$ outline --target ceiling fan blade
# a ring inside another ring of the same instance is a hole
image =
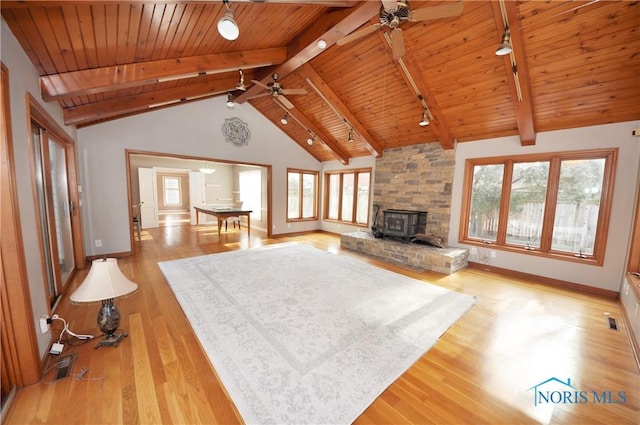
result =
[[[281,93],[285,95],[306,95],[307,93],[307,91],[305,89],[301,88],[294,88],[292,89],[283,89]]]
[[[374,32],[380,28],[382,24],[374,24],[374,25],[358,30],[338,40],[337,40],[336,44],[340,46],[347,44],[360,38],[370,34]]]
[[[295,107],[294,106],[286,97],[282,95],[279,95],[275,97],[275,100],[279,101],[280,103],[288,109],[292,109]]]
[[[253,83],[266,89],[270,89],[270,87],[266,85],[259,81],[255,80],[251,80]]]
[[[253,99],[267,96],[271,96],[271,93],[261,93],[263,94],[258,94],[247,98],[250,100]]]
[[[400,58],[404,55],[405,51],[405,47],[404,42],[402,31],[400,28],[396,28],[390,33],[391,44],[393,59],[396,60]]]
[[[420,8],[410,12],[408,20],[412,22],[437,19],[458,16],[462,13],[464,5],[462,1],[458,1],[454,2],[448,2],[442,5]]]

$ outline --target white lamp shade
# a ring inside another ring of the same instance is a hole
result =
[[[112,257],[107,259],[102,259],[94,260],[88,275],[83,282],[74,292],[70,297],[71,302],[80,303],[98,302],[104,300],[117,298],[134,292],[138,289],[138,285],[124,276],[117,264],[117,260]]]

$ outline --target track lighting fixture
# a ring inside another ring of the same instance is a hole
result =
[[[513,49],[511,44],[510,37],[510,31],[509,26],[506,26],[502,38],[501,43],[495,52],[496,55],[501,56],[507,55],[511,53]]]
[[[317,47],[322,50],[324,50],[327,46],[327,42],[323,39],[319,39],[317,43]]]
[[[244,91],[246,90],[246,87],[244,81],[244,77],[242,69],[239,69],[239,81],[236,87],[236,89]]]
[[[289,115],[288,112],[281,118],[280,122],[284,125],[287,125],[288,123],[288,119],[287,119]]]
[[[307,139],[307,144],[311,146],[315,140],[315,135]]]
[[[430,123],[429,117],[426,109],[424,109],[423,112],[422,119],[419,123],[420,126],[423,127],[428,126]]]
[[[353,129],[350,129],[348,138],[347,142],[350,143],[354,142]]]
[[[224,5],[226,6],[226,10],[223,17],[218,21],[217,27],[219,32],[222,37],[228,40],[232,41],[237,39],[239,35],[239,28],[235,20],[234,14],[230,7],[229,8],[228,0],[223,0]]]
[[[227,100],[226,104],[228,108],[233,108],[235,107],[235,103],[234,103],[232,94],[233,93],[229,92],[227,94]]]

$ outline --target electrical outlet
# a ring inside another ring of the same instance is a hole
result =
[[[102,247],[102,240],[100,239],[96,239],[95,242],[95,246],[98,247]]]
[[[470,254],[475,255],[479,254],[478,253],[478,251],[477,247],[472,247],[470,251]]]
[[[497,255],[495,250],[491,250],[490,254],[491,258],[496,258]]]
[[[44,316],[39,319],[40,330],[43,335],[49,331],[49,325],[48,320],[50,319],[46,316]]]

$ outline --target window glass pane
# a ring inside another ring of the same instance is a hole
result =
[[[327,213],[329,219],[338,219],[338,212],[340,189],[339,185],[340,179],[340,175],[336,174],[331,174],[328,181],[329,185],[328,192],[329,193],[328,200],[328,206]]]
[[[352,221],[353,217],[354,188],[355,175],[352,173],[343,175],[342,200],[342,204],[341,219],[344,221]]]
[[[472,188],[470,213],[468,227],[468,234],[470,238],[474,238],[493,241],[496,241],[499,213],[500,208],[503,173],[504,166],[501,164],[483,165],[474,166],[474,170]]]
[[[303,174],[303,180],[302,184],[303,188],[303,193],[302,218],[310,218],[315,217],[315,185],[315,175],[311,174]]]
[[[575,252],[581,252],[589,255],[593,254],[601,197],[605,163],[605,159],[589,159],[585,160],[568,160],[562,161],[561,165],[552,242],[552,250]]]
[[[512,185],[511,189],[506,239],[506,243],[525,245],[536,248],[540,247],[541,236],[549,170],[549,162],[529,162],[527,163],[514,163],[513,168]]]
[[[358,174],[358,192],[356,210],[356,222],[359,224],[368,224],[369,202],[370,174],[369,172],[363,172]]]
[[[288,174],[288,211],[287,216],[289,219],[293,219],[300,218],[299,211],[299,189],[300,173],[290,172]]]
[[[163,177],[164,193],[164,205],[180,205],[180,188],[179,179],[175,177],[167,177]]]

